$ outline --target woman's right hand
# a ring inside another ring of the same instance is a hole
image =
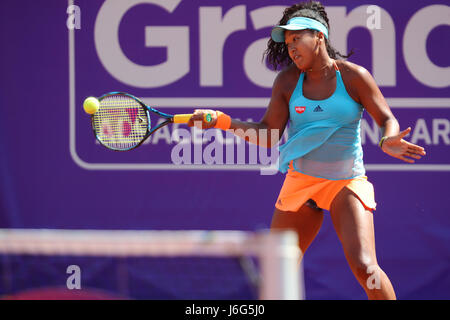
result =
[[[195,109],[193,115],[188,122],[188,126],[190,127],[194,126],[200,129],[205,129],[214,128],[217,122],[217,113],[215,110],[207,109]],[[208,114],[212,117],[210,122],[205,121]]]

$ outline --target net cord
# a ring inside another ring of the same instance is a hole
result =
[[[257,232],[226,230],[169,230],[76,230],[54,229],[0,229],[0,254],[59,255],[105,256],[128,257],[138,256],[157,257],[231,257],[254,256],[259,259],[261,267],[261,282],[259,298],[265,300],[269,299],[296,300],[304,298],[303,277],[299,271],[302,255],[298,245],[298,235],[292,231],[275,231],[270,232],[266,230]]]

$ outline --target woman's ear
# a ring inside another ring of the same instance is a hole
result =
[[[319,40],[320,41],[324,41],[324,34],[322,32],[318,32],[318,35],[317,33]]]

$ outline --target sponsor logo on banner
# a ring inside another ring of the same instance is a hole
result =
[[[112,153],[94,141],[89,120],[79,106],[88,95],[98,96],[111,91],[128,92],[140,98],[149,105],[168,113],[190,113],[200,108],[221,110],[236,119],[257,121],[261,119],[270,101],[272,85],[277,74],[261,58],[269,39],[271,29],[279,19],[287,3],[274,1],[249,2],[234,0],[224,3],[203,1],[161,0],[75,0],[69,2],[68,18],[71,107],[71,155],[75,162],[83,168],[94,170],[133,170],[178,169],[201,170],[258,170],[263,166],[272,166],[278,155],[275,147],[267,152],[273,155],[268,163],[263,163],[258,154],[255,161],[251,161],[249,138],[238,138],[219,130],[201,134],[184,125],[170,125],[155,133],[138,148],[126,154]],[[450,71],[436,49],[432,60],[426,49],[441,39],[436,38],[433,30],[449,25],[450,6],[437,4],[423,5],[409,16],[401,16],[405,25],[397,26],[397,15],[405,15],[399,9],[393,12],[385,10],[382,2],[349,8],[342,2],[326,7],[330,21],[340,21],[333,25],[332,44],[340,52],[349,53],[348,42],[351,30],[364,27],[371,36],[358,37],[358,41],[371,41],[370,54],[360,55],[361,59],[372,58],[363,64],[371,73],[400,122],[401,128],[418,125],[411,133],[417,143],[426,147],[429,141],[448,148],[450,137],[448,114],[450,99],[446,94],[450,85]],[[377,148],[380,132],[373,120],[363,121],[361,125],[361,135],[366,154],[377,154],[364,159],[367,167],[392,169],[394,165],[405,165],[385,157]],[[180,154],[175,162],[171,157],[175,149],[186,151],[187,136],[192,142],[191,162],[187,154]],[[197,141],[205,151],[200,161],[194,159],[195,151],[194,141],[198,135]],[[237,149],[246,146],[245,160],[238,162]],[[305,106],[296,106],[295,111],[300,114],[305,113]],[[426,108],[429,113],[426,120],[419,111]],[[432,163],[437,165],[447,163],[439,158]],[[235,154],[228,154],[230,144],[234,146]],[[280,144],[288,139],[286,129]],[[312,111],[322,112],[321,106]],[[410,168],[420,168],[418,163]],[[421,122],[432,124],[424,127]],[[426,163],[427,157],[419,162]]]

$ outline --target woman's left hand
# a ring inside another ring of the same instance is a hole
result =
[[[419,159],[426,154],[424,148],[420,146],[416,145],[402,139],[411,132],[411,126],[405,130],[394,136],[387,137],[382,144],[382,150],[386,153],[391,156],[402,160],[409,163],[414,163],[415,161],[409,158]]]

